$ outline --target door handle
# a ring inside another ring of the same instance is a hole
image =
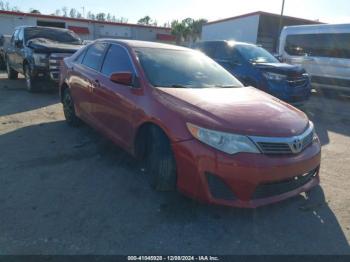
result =
[[[95,88],[99,88],[100,87],[100,83],[99,80],[95,80],[90,82],[91,90],[92,92]]]

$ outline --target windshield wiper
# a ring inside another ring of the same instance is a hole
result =
[[[221,88],[237,88],[241,86],[229,85],[217,85],[214,87]]]
[[[174,84],[168,87],[179,88],[189,88],[189,86],[182,85],[178,84]]]

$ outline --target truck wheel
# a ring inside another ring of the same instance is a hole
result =
[[[6,65],[5,60],[1,55],[0,58],[0,70],[5,70],[6,69]]]
[[[172,191],[176,189],[176,184],[177,180],[176,173],[176,165],[174,157],[172,151],[169,139],[159,128],[155,127],[151,127],[150,130],[146,148],[146,171],[151,185],[155,190],[160,191]]]
[[[64,90],[64,92],[62,101],[64,114],[66,121],[70,126],[77,127],[81,125],[81,121],[76,115],[75,110],[75,106],[71,95],[68,88]]]
[[[9,64],[7,60],[6,66],[8,77],[8,79],[13,80],[14,80],[18,78],[18,72],[12,69]]]
[[[27,90],[30,92],[36,92],[40,90],[40,86],[39,88],[37,81],[33,78],[31,72],[30,67],[27,63],[24,67],[24,75],[25,77]]]

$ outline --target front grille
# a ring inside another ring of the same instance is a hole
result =
[[[50,55],[49,60],[49,71],[51,79],[57,81],[59,80],[59,75],[61,64],[64,58],[71,56],[73,54],[67,53],[54,53]]]
[[[291,77],[287,79],[287,84],[288,82],[289,86],[297,88],[298,87],[304,87],[308,82],[308,77],[304,76],[300,76],[302,77],[293,77],[293,78]]]
[[[291,148],[290,148],[289,144],[285,143],[279,143],[263,142],[259,142],[258,145],[262,152],[266,154],[291,154],[292,152]]]
[[[230,200],[232,201],[237,199],[234,194],[231,190],[225,183],[225,182],[221,180],[218,176],[208,173],[206,173],[206,176],[209,189],[212,196],[213,197],[217,199]]]
[[[259,142],[257,143],[261,151],[265,154],[291,154],[295,151],[293,149],[294,143],[293,142],[289,143],[268,142]],[[301,141],[302,146],[300,150],[300,152],[307,148],[313,141],[313,132],[311,132],[311,133],[304,137]]]
[[[282,181],[262,184],[257,187],[254,193],[252,198],[255,199],[261,199],[280,195],[297,189],[303,186],[309,182],[315,177],[316,177],[318,172],[318,168],[314,170],[312,170],[312,171],[302,175],[294,177],[290,179]]]
[[[264,154],[296,154],[300,153],[313,143],[314,135],[314,127],[312,122],[309,122],[309,126],[307,130],[302,134],[298,136],[290,137],[266,137],[250,136],[249,138],[256,144],[260,151]]]

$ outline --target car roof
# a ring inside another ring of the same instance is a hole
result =
[[[131,48],[149,48],[162,49],[181,50],[185,51],[186,50],[191,50],[191,49],[184,47],[169,44],[165,44],[156,42],[144,41],[136,40],[116,39],[98,39],[97,42],[100,41],[112,43],[122,44]]]
[[[235,45],[244,45],[257,46],[254,44],[245,42],[241,42],[233,40],[211,40],[209,41],[202,41],[198,42],[198,44],[213,43],[224,43],[228,44],[233,43]]]

